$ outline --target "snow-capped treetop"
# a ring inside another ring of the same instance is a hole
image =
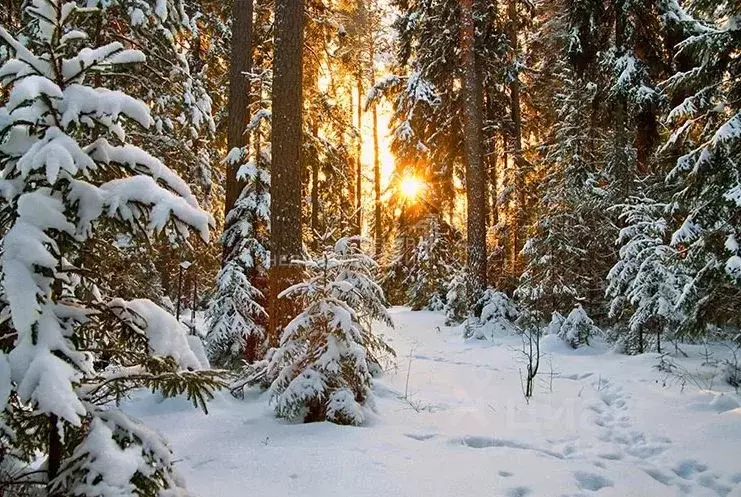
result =
[[[558,335],[563,340],[574,348],[577,348],[583,345],[589,345],[590,338],[601,333],[600,329],[594,325],[593,321],[589,317],[580,304],[577,304],[565,319],[561,325]]]
[[[482,323],[498,320],[505,320],[514,322],[519,315],[519,311],[514,303],[507,295],[502,292],[491,289],[487,289],[481,297],[480,302],[482,306],[480,319]]]

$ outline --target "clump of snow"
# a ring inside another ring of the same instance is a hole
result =
[[[155,355],[173,357],[182,369],[193,370],[202,370],[202,363],[190,347],[187,337],[187,329],[170,314],[149,299],[137,299],[129,301],[118,298],[110,302],[109,307],[118,313],[119,317],[123,319],[142,334],[147,337],[150,350]]]

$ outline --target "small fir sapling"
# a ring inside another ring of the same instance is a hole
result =
[[[277,416],[308,422],[326,420],[341,424],[362,425],[373,405],[370,350],[379,347],[372,332],[367,326],[372,316],[387,318],[380,289],[365,273],[369,260],[351,248],[352,239],[341,239],[334,247],[326,249],[316,258],[295,262],[302,265],[307,275],[306,279],[282,292],[278,298],[293,298],[299,301],[303,311],[287,325],[282,334],[279,347],[272,353],[268,367],[268,377],[275,378],[270,388]]]
[[[601,333],[599,329],[588,316],[580,304],[577,304],[562,323],[558,335],[561,339],[573,348],[578,348],[584,345],[589,345],[589,339]]]

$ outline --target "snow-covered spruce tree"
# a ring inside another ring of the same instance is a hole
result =
[[[385,362],[395,357],[395,351],[378,335],[373,332],[373,323],[378,320],[391,328],[395,327],[393,321],[387,310],[388,305],[382,287],[375,281],[379,268],[375,260],[364,251],[364,246],[370,245],[370,240],[359,236],[341,237],[335,244],[333,249],[337,259],[346,263],[341,269],[336,277],[336,281],[343,281],[349,284],[344,290],[337,289],[335,296],[344,302],[356,312],[363,332],[363,344],[366,349],[368,362],[373,374],[381,373]]]
[[[558,335],[562,325],[565,320],[565,317],[557,311],[553,311],[549,324],[545,327],[544,332],[545,335]]]
[[[665,180],[673,189],[671,220],[679,219],[679,223],[672,223],[671,245],[681,253],[683,266],[691,280],[680,298],[679,304],[686,316],[679,333],[695,336],[706,332],[708,325],[724,323],[737,317],[741,299],[741,222],[741,176],[738,171],[741,160],[741,66],[737,55],[741,47],[741,6],[738,2],[721,0],[691,2],[693,17],[675,5],[674,15],[690,35],[676,47],[675,58],[689,60],[688,67],[679,70],[663,83],[675,105],[666,119],[673,132],[661,151],[678,159]]]
[[[308,275],[305,281],[289,288],[279,297],[300,299],[303,311],[284,328],[279,347],[272,353],[267,376],[275,379],[270,387],[277,416],[308,422],[326,420],[341,424],[361,424],[366,418],[366,409],[373,406],[369,351],[376,347],[372,333],[362,322],[374,315],[387,319],[380,289],[368,276],[364,269],[368,260],[348,252],[348,240],[339,240],[335,250],[329,247],[318,257],[300,262]]]
[[[262,152],[260,158],[248,160],[247,150],[234,148],[225,160],[232,164],[240,164],[237,176],[245,185],[233,208],[229,212],[225,221],[227,228],[222,237],[222,244],[229,251],[225,256],[226,263],[217,276],[217,285],[209,307],[208,315],[210,323],[207,338],[207,350],[211,363],[224,368],[238,369],[244,360],[250,363],[263,357],[265,350],[267,316],[265,308],[265,295],[255,284],[266,281],[270,260],[268,247],[270,218],[270,178],[268,170],[270,156]]]
[[[153,129],[146,133],[130,132],[132,143],[150,149],[162,150],[171,168],[175,170],[191,184],[197,185],[198,193],[206,195],[212,187],[211,149],[208,145],[216,127],[212,114],[212,101],[206,89],[208,76],[203,71],[208,69],[201,60],[203,56],[198,21],[205,9],[200,3],[187,0],[85,0],[85,6],[97,8],[88,19],[88,35],[99,43],[107,43],[126,38],[147,56],[147,64],[133,68],[128,79],[119,83],[120,87],[129,94],[151,103],[151,114],[154,121]]]
[[[516,331],[515,321],[520,317],[520,312],[515,304],[505,293],[491,289],[487,289],[477,303],[477,307],[481,309],[480,317],[477,322],[471,323],[465,328],[464,335],[467,338],[473,337],[479,339],[485,339],[490,337],[495,334],[508,334]]]
[[[148,62],[129,68],[124,79],[107,73],[98,73],[95,78],[96,85],[116,88],[148,104],[154,124],[145,132],[130,128],[127,136],[128,142],[147,150],[156,150],[159,158],[184,179],[203,208],[214,213],[219,206],[211,200],[219,197],[220,181],[215,181],[213,167],[216,163],[214,141],[216,125],[212,115],[216,109],[207,90],[222,92],[218,82],[212,80],[224,64],[208,63],[209,51],[216,47],[207,38],[202,12],[209,9],[209,5],[189,0],[86,0],[76,2],[81,6],[96,8],[84,21],[83,30],[99,45],[119,41],[144,53]],[[186,260],[195,264],[186,274],[186,287],[190,287],[193,277],[215,274],[220,264],[218,244],[194,247],[179,240],[163,237],[148,241],[142,237],[107,254],[118,261],[117,266],[131,270],[108,270],[107,279],[119,295],[140,294],[143,285],[148,290],[147,294],[160,300],[167,298],[175,300],[180,262]],[[152,284],[142,285],[143,279],[130,277],[131,272],[148,277]]]
[[[576,302],[585,301],[594,302],[596,311],[604,293],[603,285],[604,277],[614,260],[611,242],[615,235],[612,231],[612,224],[606,216],[599,193],[593,186],[599,170],[597,153],[600,131],[585,123],[597,103],[598,91],[595,84],[578,77],[574,70],[564,67],[560,72],[560,89],[556,95],[557,119],[553,126],[553,141],[543,159],[544,178],[538,186],[538,214],[522,253],[527,262],[514,296],[542,321],[553,311],[568,312]]]
[[[558,335],[562,340],[573,348],[578,348],[584,345],[589,345],[590,338],[601,333],[600,329],[596,327],[580,304],[577,304],[562,323]]]
[[[452,325],[463,322],[469,314],[470,306],[468,295],[469,291],[467,274],[464,268],[460,268],[452,277],[447,284],[447,289],[445,305],[443,309],[446,317],[446,325]]]
[[[59,0],[33,0],[26,5],[26,36],[22,44],[0,26],[0,40],[13,55],[0,69],[0,81],[11,89],[0,110],[0,187],[2,216],[8,228],[3,238],[0,259],[0,324],[4,337],[0,342],[0,431],[9,434],[11,456],[25,466],[19,477],[25,482],[30,475],[52,495],[171,495],[184,492],[182,480],[173,468],[174,458],[164,439],[115,407],[132,390],[143,387],[171,396],[184,393],[201,407],[220,382],[218,373],[201,370],[201,364],[189,346],[184,328],[169,314],[147,299],[123,300],[107,293],[97,268],[106,262],[92,258],[87,248],[114,226],[122,234],[161,232],[166,226],[186,237],[191,227],[207,242],[212,218],[200,208],[186,183],[168,167],[142,149],[127,143],[127,130],[154,126],[146,105],[122,92],[91,85],[98,73],[119,74],[145,58],[140,51],[125,49],[118,41],[96,47],[81,28],[94,9],[80,9],[76,3]],[[39,474],[38,455],[46,457]]]
[[[619,260],[608,275],[607,297],[611,298],[610,317],[627,323],[627,330],[618,339],[627,353],[641,353],[649,349],[646,342],[653,334],[659,341],[661,334],[671,335],[682,320],[681,312],[675,310],[688,279],[682,273],[683,269],[678,251],[668,244],[667,222],[664,217],[669,211],[669,205],[646,198],[637,198],[622,208],[621,216],[626,226],[621,229],[618,242],[621,246]],[[660,340],[656,347],[660,352]]]
[[[410,262],[410,268],[404,283],[407,289],[407,303],[414,310],[423,310],[439,311],[444,309],[446,303],[447,287],[449,276],[459,263],[454,258],[454,244],[444,236],[437,220],[433,220],[425,234],[420,237]]]
[[[615,1],[611,24],[614,33],[613,46],[603,51],[601,63],[603,70],[609,77],[608,101],[611,105],[608,125],[610,136],[605,145],[606,175],[609,183],[605,190],[612,205],[623,203],[634,190],[633,183],[637,177],[644,176],[650,171],[654,154],[659,143],[659,127],[658,112],[664,96],[658,88],[658,82],[667,76],[666,70],[671,64],[664,46],[668,45],[664,8],[668,2],[658,2],[651,0]]]

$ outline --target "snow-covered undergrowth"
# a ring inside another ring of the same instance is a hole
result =
[[[362,427],[343,427],[328,423],[292,424],[275,418],[264,394],[237,401],[224,394],[209,405],[209,416],[192,409],[186,401],[170,400],[159,403],[146,394],[128,403],[127,410],[165,433],[172,442],[191,489],[199,494],[224,497],[248,495],[320,497],[340,495],[363,496],[544,496],[700,496],[741,497],[741,400],[731,387],[715,382],[681,382],[654,367],[661,361],[657,354],[630,356],[615,354],[598,341],[575,351],[554,335],[542,338],[545,356],[533,398],[526,404],[521,391],[520,337],[502,334],[487,341],[461,339],[461,329],[444,327],[444,314],[393,309],[396,330],[384,330],[398,354],[398,367],[374,382],[378,413]],[[690,357],[671,359],[686,372],[703,371],[704,347],[682,346]]]

